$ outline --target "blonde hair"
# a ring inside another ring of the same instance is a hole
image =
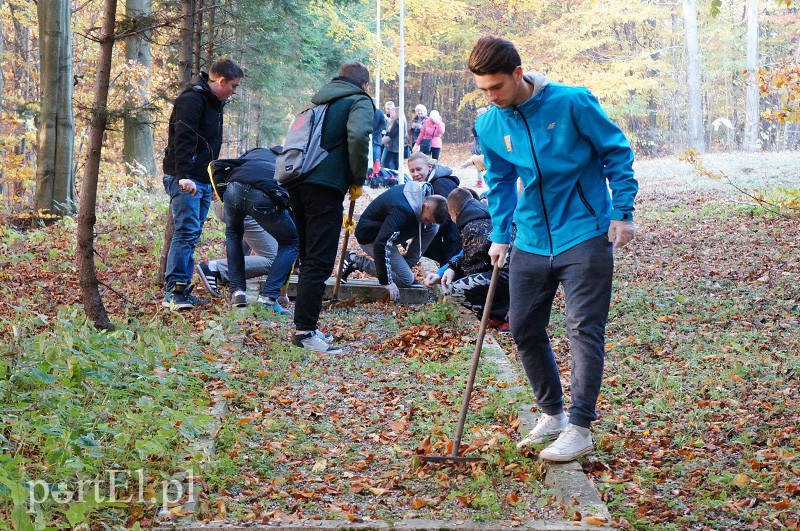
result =
[[[424,153],[420,151],[416,151],[411,154],[407,159],[409,163],[412,161],[419,159],[425,164],[432,166],[436,164],[437,160],[432,158]]]
[[[429,115],[429,118],[435,123],[440,123],[443,121],[442,120],[441,116],[437,110],[432,110]]]

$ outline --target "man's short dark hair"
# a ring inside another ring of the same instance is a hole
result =
[[[346,77],[354,81],[360,85],[363,85],[369,82],[370,78],[368,69],[362,62],[348,62],[341,66],[339,70],[339,76]]]
[[[462,187],[457,187],[450,192],[447,199],[449,209],[459,214],[467,201],[474,198],[473,193],[470,189]]]
[[[431,195],[425,199],[424,203],[429,205],[433,210],[433,215],[435,223],[440,225],[449,219],[449,213],[447,207],[447,201],[443,196],[437,195]]]
[[[244,77],[244,73],[241,67],[229,59],[220,59],[212,64],[208,72],[215,81],[218,78],[223,77],[228,80],[240,79]]]
[[[469,59],[469,69],[473,74],[480,75],[486,75],[499,73],[506,74],[511,74],[521,63],[520,56],[513,43],[500,37],[490,36],[485,36],[478,40],[471,52]]]

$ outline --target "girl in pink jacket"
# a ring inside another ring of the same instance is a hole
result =
[[[423,124],[416,142],[416,146],[418,146],[420,151],[433,158],[438,160],[442,145],[442,137],[445,131],[445,126],[438,111],[433,109],[430,114]]]

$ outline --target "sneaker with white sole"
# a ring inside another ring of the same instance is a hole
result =
[[[162,303],[163,307],[174,308],[180,310],[188,310],[194,308],[195,302],[191,296],[192,285],[180,282],[176,282],[170,291],[168,291]]]
[[[526,448],[534,444],[540,444],[554,440],[568,427],[568,418],[564,412],[559,415],[553,416],[542,413],[535,427],[529,432],[527,436],[517,443],[517,448]]]
[[[593,444],[590,429],[570,424],[559,436],[555,441],[540,452],[539,457],[544,460],[556,462],[567,462],[572,461],[581,456],[592,452],[593,448]]]
[[[344,260],[343,265],[340,281],[346,283],[350,274],[359,269],[358,268],[356,261],[357,254],[349,251]]]
[[[295,346],[310,350],[332,354],[338,354],[342,352],[342,349],[329,344],[317,334],[317,331],[313,331],[300,334],[295,334],[292,341]]]
[[[196,263],[195,270],[202,283],[206,289],[213,297],[218,298],[222,297],[222,295],[219,291],[220,273],[217,271],[212,271],[209,267],[206,261],[202,262]]]
[[[319,328],[315,332],[317,336],[327,343],[332,343],[334,339],[332,335],[323,333]]]
[[[232,294],[231,304],[235,307],[241,308],[247,306],[247,295],[245,291],[237,290]]]
[[[284,308],[275,300],[270,299],[269,297],[259,296],[258,298],[258,302],[264,305],[265,308],[270,309],[279,315],[293,315],[290,311]]]

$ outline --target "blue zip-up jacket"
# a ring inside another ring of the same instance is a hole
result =
[[[551,83],[543,74],[524,74],[524,78],[534,86],[533,96],[521,105],[504,108],[493,107],[477,119],[476,127],[487,170],[485,179],[489,188],[488,203],[493,225],[491,241],[506,244],[511,241],[512,220],[516,222],[517,230],[514,245],[524,251],[545,256],[554,256],[594,237],[607,233],[611,220],[633,221],[634,199],[639,188],[632,169],[633,152],[624,134],[607,116],[592,93],[587,88]],[[523,191],[518,201],[516,182],[517,176],[522,180]]]

